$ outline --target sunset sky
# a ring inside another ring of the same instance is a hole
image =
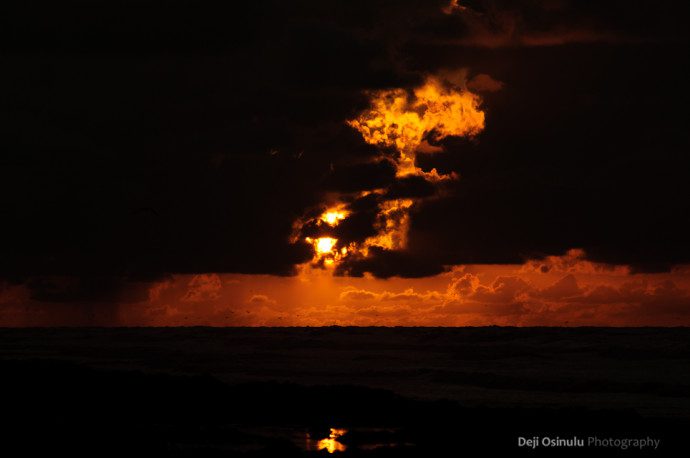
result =
[[[15,10],[0,21],[4,65],[0,166],[0,326],[100,325],[105,326],[320,326],[324,325],[463,326],[690,325],[690,160],[687,7],[680,1],[639,2],[550,0],[245,2],[230,15],[202,5],[102,1]]]

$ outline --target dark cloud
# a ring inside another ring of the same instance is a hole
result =
[[[430,41],[473,47],[497,48],[508,47],[556,46],[572,43],[614,43],[637,42],[651,39],[658,40],[672,40],[686,36],[681,20],[667,16],[669,9],[677,8],[680,3],[672,0],[662,1],[653,6],[620,1],[583,2],[571,0],[528,0],[522,1],[500,0],[468,0],[464,1],[448,0],[441,10],[443,17],[428,17],[419,28],[420,36]]]
[[[133,303],[142,302],[148,299],[149,289],[154,282],[160,281],[164,278],[140,280],[127,278],[123,276],[43,276],[29,278],[24,284],[31,300],[39,302],[58,303]]]
[[[357,164],[345,166],[335,167],[326,180],[325,189],[330,190],[348,193],[379,188],[387,188],[395,178],[395,165],[387,159],[374,162]]]
[[[395,180],[388,189],[386,196],[391,199],[404,198],[423,198],[433,196],[437,191],[437,186],[433,183],[429,182],[424,176],[410,175],[411,176],[401,177]]]
[[[105,278],[184,272],[231,272],[292,274],[296,264],[312,259],[311,246],[289,243],[293,222],[330,191],[353,191],[393,181],[386,162],[374,162],[379,153],[342,122],[366,106],[365,89],[415,86],[425,74],[464,66],[487,89],[503,81],[504,90],[484,93],[488,128],[474,141],[444,139],[445,153],[419,155],[420,166],[461,174],[444,198],[428,201],[413,213],[409,247],[404,253],[376,252],[372,259],[341,268],[352,274],[420,276],[440,272],[447,263],[520,262],[526,257],[561,253],[578,246],[597,261],[630,264],[640,270],[659,270],[690,261],[688,190],[688,137],[684,113],[688,105],[687,39],[680,25],[686,16],[681,2],[632,5],[627,2],[466,2],[477,22],[471,27],[460,13],[442,14],[443,2],[252,2],[232,6],[231,15],[208,4],[124,3],[103,1],[13,9],[0,20],[4,56],[0,200],[2,214],[0,272],[5,276],[63,276]],[[357,201],[352,218],[336,229],[343,240],[357,240],[372,233],[372,209]],[[86,280],[81,293],[36,283],[34,293],[47,299],[90,297],[88,290],[117,294],[109,281]],[[429,195],[428,183],[411,178],[394,180],[391,196]],[[503,37],[512,20],[516,26],[505,46],[481,47],[484,30]],[[567,39],[594,31],[612,40]],[[549,37],[551,46],[531,46],[537,36]]]
[[[413,218],[410,240],[446,263],[514,263],[527,258],[564,253],[568,248],[581,247],[592,260],[608,263],[626,264],[641,272],[661,271],[690,260],[690,242],[685,234],[690,230],[690,210],[686,201],[677,197],[690,194],[686,172],[689,168],[689,138],[683,126],[689,95],[685,81],[689,75],[678,59],[687,50],[685,45],[586,46],[496,51],[481,67],[507,84],[504,91],[486,96],[487,127],[475,143],[447,141],[445,153],[419,157],[423,168],[437,167],[441,171],[458,170],[461,176],[449,198],[426,203]],[[660,69],[670,66],[675,69],[665,75],[663,84],[656,84]],[[432,232],[437,236],[433,242],[426,236]],[[509,69],[506,60],[513,60]]]
[[[440,264],[434,261],[406,250],[389,250],[375,246],[369,247],[369,256],[365,258],[347,258],[336,267],[336,275],[361,276],[368,272],[377,277],[388,278],[393,276],[406,277],[418,277],[429,276],[441,273],[444,269]]]
[[[486,74],[481,73],[476,75],[471,79],[467,83],[467,87],[470,91],[477,92],[496,92],[500,90],[504,87],[504,83],[500,81],[494,80],[491,76]]]
[[[374,193],[366,196],[358,198],[347,207],[351,213],[350,215],[333,229],[333,234],[337,239],[342,241],[345,247],[352,242],[360,242],[376,234],[376,220],[378,212],[378,206],[380,202],[380,197]]]

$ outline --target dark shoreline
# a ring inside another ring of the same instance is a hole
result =
[[[690,329],[682,328],[227,328],[0,328],[0,364],[6,396],[2,426],[8,433],[5,448],[16,447],[39,453],[69,452],[73,455],[119,455],[143,451],[158,456],[310,456],[327,452],[304,449],[294,438],[300,435],[324,436],[331,427],[346,428],[344,456],[417,456],[494,452],[534,455],[582,456],[583,449],[517,447],[517,437],[562,436],[658,437],[662,442],[661,450],[586,449],[587,456],[664,455],[689,449],[684,442],[690,426]]]

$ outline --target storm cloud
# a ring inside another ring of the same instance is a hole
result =
[[[296,266],[311,259],[311,246],[290,240],[295,220],[320,204],[329,193],[384,187],[395,197],[431,197],[435,191],[424,179],[396,179],[390,166],[344,122],[366,106],[366,90],[415,87],[428,74],[464,68],[476,90],[482,90],[487,128],[474,140],[448,138],[440,141],[443,150],[418,155],[421,168],[458,173],[460,178],[445,186],[442,198],[427,199],[412,212],[407,250],[396,252],[375,249],[371,258],[340,267],[339,274],[413,277],[437,274],[450,265],[473,263],[519,263],[580,248],[592,261],[628,265],[639,272],[662,271],[690,261],[690,213],[689,146],[685,112],[688,106],[688,36],[679,19],[687,17],[684,3],[668,1],[649,6],[609,0],[591,5],[567,1],[459,2],[466,9],[443,12],[450,2],[250,2],[222,12],[213,6],[177,2],[163,9],[154,2],[128,5],[106,1],[14,10],[2,19],[3,85],[0,203],[2,210],[0,273],[7,278],[75,277],[83,287],[65,291],[68,296],[118,291],[116,278],[187,273],[231,272],[294,275]],[[350,221],[337,229],[344,240],[365,237],[372,232],[372,211],[363,200]],[[54,285],[28,280],[36,294],[59,299]]]

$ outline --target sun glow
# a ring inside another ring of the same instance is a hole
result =
[[[320,216],[320,221],[329,225],[330,226],[335,226],[341,221],[345,219],[349,215],[348,211],[344,209],[344,205],[340,204],[337,208],[329,209]]]
[[[330,237],[317,238],[315,244],[317,252],[321,254],[331,253],[338,240]]]
[[[337,248],[338,240],[332,237],[321,237],[317,238],[305,237],[305,241],[313,246],[315,253],[312,262],[315,264],[321,264],[325,267],[333,267],[337,261],[347,254],[347,247]]]

